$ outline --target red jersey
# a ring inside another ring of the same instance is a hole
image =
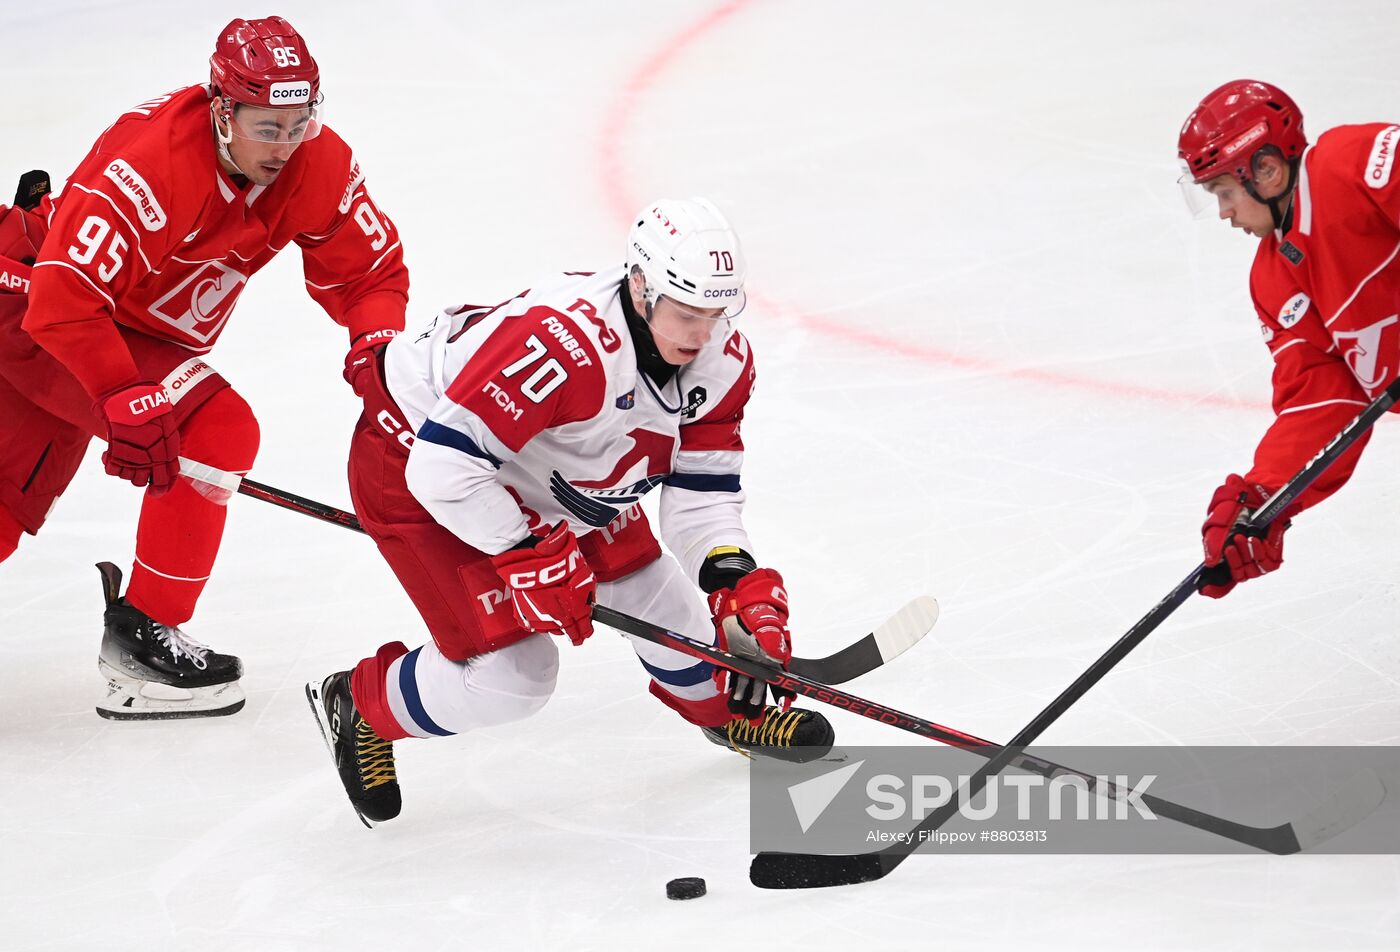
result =
[[[1334,127],[1303,154],[1293,205],[1283,228],[1261,241],[1251,273],[1251,293],[1274,361],[1273,402],[1276,419],[1259,443],[1248,479],[1275,490],[1295,474],[1383,388],[1395,380],[1400,362],[1400,182],[1394,159],[1400,146],[1400,125],[1378,124]],[[1366,438],[1361,439],[1300,498],[1300,509],[1316,504],[1342,486],[1353,472]]]
[[[141,379],[115,324],[182,345],[195,354],[207,352],[221,333],[248,279],[291,241],[301,247],[308,293],[354,338],[365,331],[403,327],[408,281],[397,230],[370,198],[350,149],[330,128],[299,145],[271,186],[241,185],[219,165],[213,136],[209,87],[192,86],[142,104],[121,116],[98,140],[51,206],[49,231],[34,267],[24,329],[72,371],[95,398]]]

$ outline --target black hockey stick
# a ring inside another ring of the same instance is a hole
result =
[[[595,619],[640,638],[699,657],[817,701],[823,702],[933,740],[967,750],[990,760],[1004,750],[995,743],[841,691],[791,671],[785,672],[774,666],[739,658],[714,647],[641,620],[603,608],[595,610]],[[1374,811],[1384,798],[1385,788],[1374,771],[1365,773],[1302,818],[1272,827],[1256,827],[1219,817],[1145,793],[1138,796],[1155,814],[1263,851],[1284,855],[1298,852],[1342,832]],[[1130,792],[1099,777],[1020,752],[1008,765],[1051,779],[1071,775],[1085,780],[1089,789],[1118,800]],[[764,881],[755,884],[771,889]],[[758,854],[784,856],[790,854]]]
[[[920,823],[906,839],[873,853],[846,855],[814,855],[773,852],[758,853],[751,865],[751,882],[765,888],[811,888],[866,882],[881,878],[896,869],[920,844],[959,810],[962,798],[957,793]],[[970,780],[965,800],[973,800],[991,777],[1013,763],[1034,740],[1196,592],[1207,567],[1203,563],[1197,567],[984,765]],[[1280,516],[1337,458],[1376,423],[1400,398],[1400,380],[1394,381],[1256,512],[1236,526],[1236,531],[1258,534]]]
[[[935,741],[968,750],[990,759],[1002,749],[992,742],[830,687],[880,665],[920,639],[937,618],[937,604],[931,598],[916,599],[870,634],[840,652],[823,659],[793,658],[789,671],[732,655],[705,643],[604,606],[595,606],[593,619],[615,629],[765,681],[770,684]],[[1160,816],[1265,851],[1282,855],[1299,851],[1339,833],[1376,809],[1385,794],[1379,780],[1374,775],[1334,796],[1302,819],[1272,827],[1255,827],[1212,815],[1144,793],[1141,801]],[[250,480],[182,461],[182,472],[195,478],[360,532],[364,532],[354,514]],[[1049,778],[1070,775],[1084,779],[1090,788],[1116,798],[1127,793],[1115,785],[1102,783],[1098,777],[1022,753],[1010,765]]]
[[[813,681],[834,684],[852,680],[887,663],[920,641],[935,625],[939,612],[937,600],[924,596],[912,600],[872,631],[834,654],[821,658],[791,658],[790,671]],[[230,493],[236,492],[361,533],[365,532],[355,514],[181,457],[181,474],[194,480]],[[649,623],[603,606],[594,606],[593,619],[619,630],[645,638],[640,632],[653,630]]]

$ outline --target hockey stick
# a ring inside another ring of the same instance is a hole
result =
[[[696,656],[801,695],[939,742],[968,750],[990,761],[1003,749],[995,743],[838,690],[791,671],[785,672],[771,665],[739,658],[714,647],[644,621],[600,608],[594,618],[640,638]],[[1145,793],[1138,796],[1155,814],[1272,854],[1287,855],[1309,848],[1345,830],[1375,810],[1384,798],[1385,788],[1374,771],[1364,771],[1347,786],[1300,819],[1271,827],[1256,827],[1219,817]],[[1093,775],[1020,752],[1008,766],[1041,775],[1047,779],[1071,775],[1085,780],[1089,790],[1120,800],[1130,792]],[[755,883],[766,888],[780,888],[763,882]]]
[[[829,687],[884,664],[922,638],[937,619],[937,604],[932,598],[916,599],[874,631],[847,648],[823,659],[793,658],[789,671],[738,658],[714,647],[601,605],[594,608],[594,620],[627,633],[737,671],[817,700],[928,738],[991,758],[1000,749],[991,742]],[[1298,821],[1265,828],[1238,823],[1144,793],[1141,800],[1158,815],[1264,851],[1282,855],[1299,851],[1341,832],[1371,813],[1384,798],[1384,788],[1374,774],[1362,777]],[[182,459],[182,471],[193,478],[364,533],[354,514],[250,480]],[[1022,753],[1010,765],[1051,778],[1070,774],[1084,779],[1091,789],[1100,789],[1110,797],[1123,796],[1124,791],[1091,775]]]
[[[928,598],[916,599],[880,627],[845,650],[823,659],[792,659],[789,671],[731,655],[713,646],[601,605],[594,608],[594,620],[626,633],[728,668],[807,697],[918,735],[991,758],[1001,749],[995,743],[830,687],[885,662],[919,639],[936,619],[937,603]],[[1249,826],[1142,793],[1141,800],[1158,815],[1270,853],[1286,854],[1305,849],[1349,827],[1374,810],[1385,794],[1378,777],[1352,785],[1297,821],[1266,828]],[[183,459],[181,471],[196,479],[358,531],[364,531],[353,514],[231,474],[223,473]],[[1072,774],[1085,780],[1089,787],[1112,797],[1124,796],[1125,791],[1112,784],[1103,784],[1098,777],[1022,753],[1011,765],[1050,778]],[[849,660],[862,671],[837,670],[837,659]]]
[[[758,853],[751,865],[751,882],[765,888],[809,888],[860,883],[878,879],[895,870],[923,841],[961,809],[961,797],[956,793],[912,830],[907,838],[873,853],[845,855],[812,855],[775,852]],[[1033,741],[1197,591],[1206,567],[1203,563],[1198,566],[1025,727],[969,780],[966,801],[973,800],[991,777],[1013,763]],[[1237,531],[1258,534],[1280,516],[1330,465],[1400,399],[1400,379],[1396,380],[1330,441],[1261,508],[1236,526]]]
[[[924,596],[912,600],[872,631],[834,654],[821,658],[792,657],[789,670],[813,681],[831,684],[850,681],[889,662],[920,641],[933,627],[938,619],[939,607],[935,598]],[[236,492],[361,533],[365,531],[356,516],[352,513],[181,457],[181,475],[231,494]],[[648,623],[603,606],[595,606],[592,614],[596,621],[622,631],[644,637],[638,630],[650,630]]]

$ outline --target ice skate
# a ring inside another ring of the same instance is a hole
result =
[[[101,717],[118,720],[149,720],[223,716],[235,713],[245,705],[245,696],[238,682],[243,666],[237,657],[220,654],[187,635],[180,628],[157,623],[120,596],[122,573],[113,563],[104,562],[97,564],[103,579],[105,601],[104,630],[98,662],[99,671],[107,681],[106,695],[95,707]]]
[[[304,691],[340,775],[341,782],[357,814],[366,827],[397,817],[401,809],[401,796],[396,776],[392,742],[382,739],[361,716],[355,707],[350,689],[350,672],[330,674],[323,682],[308,682]]]
[[[834,731],[823,715],[814,711],[794,708],[785,713],[778,706],[768,705],[761,725],[755,726],[745,719],[733,720],[724,725],[700,728],[712,743],[732,749],[746,756],[761,756],[796,763],[804,763],[821,758],[830,752],[834,743]]]

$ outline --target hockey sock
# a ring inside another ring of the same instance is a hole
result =
[[[5,560],[16,551],[23,529],[19,523],[6,508],[0,505],[0,563]]]
[[[388,685],[398,683],[399,666],[394,664],[409,652],[402,642],[392,642],[381,647],[374,656],[360,661],[353,670],[351,681],[351,694],[357,710],[381,738],[392,741],[414,736],[403,729],[393,711],[388,694]]]
[[[362,716],[384,739],[445,736],[522,720],[539,710],[551,696],[557,680],[558,652],[554,636],[534,635],[505,647],[461,661],[445,657],[433,642],[404,654],[401,643],[386,644],[374,657],[359,662],[352,677],[351,691]]]
[[[130,603],[163,625],[178,625],[188,620],[210,575],[219,548],[226,519],[225,504],[208,498],[186,478],[179,478],[169,492],[159,496],[145,495],[137,531],[136,557],[127,594]],[[244,400],[229,388],[218,392],[192,414],[180,427],[183,456],[229,472],[247,474],[256,455],[259,436],[256,421]]]
[[[703,727],[713,727],[725,725],[733,718],[728,707],[728,696],[722,692],[703,699],[693,700],[681,698],[669,691],[654,679],[650,685],[650,692],[664,704],[679,713],[682,718],[691,723]]]

